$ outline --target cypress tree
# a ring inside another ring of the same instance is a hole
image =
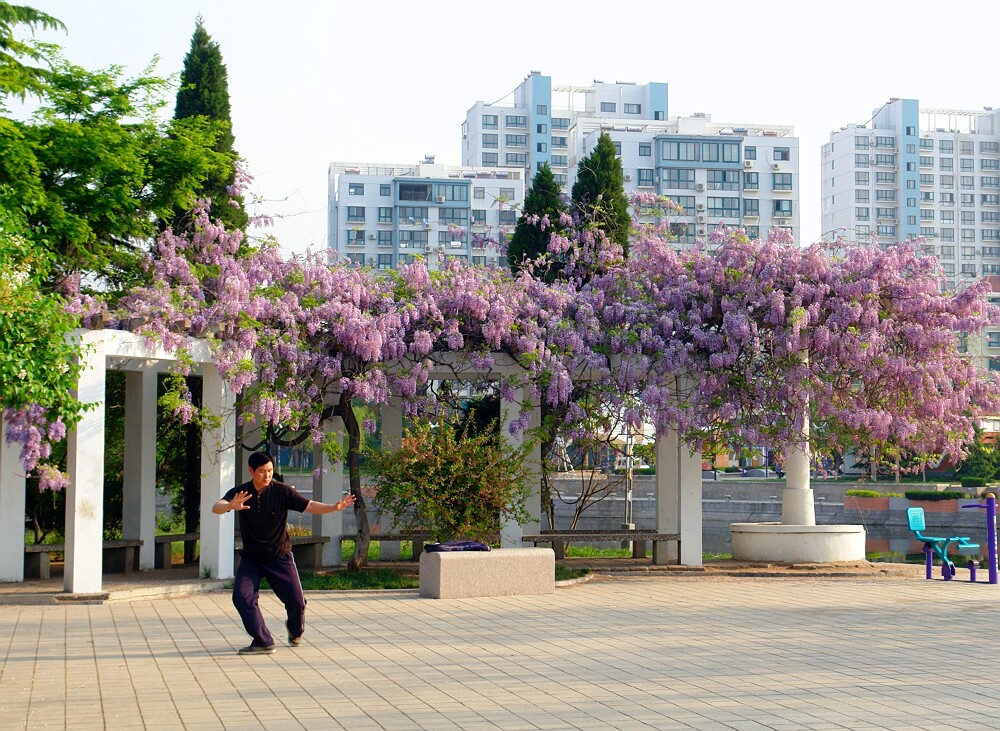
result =
[[[228,229],[243,228],[248,222],[241,197],[236,199],[241,207],[237,208],[229,203],[234,199],[225,191],[235,180],[235,166],[238,156],[234,149],[227,71],[219,46],[206,31],[202,17],[198,15],[189,51],[185,57],[176,102],[174,120],[200,116],[214,123],[219,131],[214,150],[231,156],[232,164],[226,173],[212,173],[205,180],[200,197],[212,198],[211,217],[222,222]],[[186,220],[186,212],[177,211],[174,225],[183,228]]]
[[[623,171],[612,140],[608,134],[602,133],[594,150],[578,164],[576,181],[572,189],[572,201],[574,210],[593,222],[605,232],[610,240],[620,244],[627,256],[628,237],[631,221],[623,185]]]
[[[537,172],[525,197],[522,215],[518,221],[508,246],[508,262],[512,271],[516,273],[524,266],[534,261],[547,252],[549,239],[554,230],[558,230],[561,213],[565,212],[567,208],[562,199],[560,185],[556,182],[551,168],[546,162]],[[543,230],[539,223],[530,223],[529,218],[537,215],[540,219],[547,215],[550,224]]]

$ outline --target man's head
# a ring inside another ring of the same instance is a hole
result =
[[[255,452],[248,458],[248,468],[251,475],[254,486],[257,490],[261,490],[269,485],[273,477],[274,470],[273,463],[273,458],[268,454],[264,452]]]

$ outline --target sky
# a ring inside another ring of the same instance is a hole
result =
[[[221,50],[228,72],[235,146],[255,180],[251,189],[261,200],[256,212],[276,216],[272,232],[288,254],[326,248],[327,170],[331,161],[412,164],[431,154],[439,164],[461,163],[461,125],[475,101],[493,102],[511,93],[533,69],[551,77],[554,84],[590,85],[595,81],[667,82],[669,116],[706,112],[715,122],[791,125],[800,144],[800,218],[804,243],[820,238],[820,154],[832,131],[850,123],[864,123],[891,97],[918,99],[922,107],[973,110],[1000,105],[996,82],[996,0],[970,0],[945,13],[938,2],[845,1],[819,4],[807,1],[600,3],[584,0],[573,4],[515,0],[487,4],[448,0],[357,2],[302,0],[19,0],[63,20],[68,32],[45,32],[38,37],[61,45],[66,59],[89,70],[118,64],[129,74],[140,74],[157,55],[159,75],[179,74],[199,14]]]

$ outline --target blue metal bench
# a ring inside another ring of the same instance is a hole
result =
[[[978,553],[980,548],[979,544],[970,542],[970,537],[955,536],[949,537],[926,536],[923,532],[926,528],[924,510],[920,507],[909,507],[906,511],[909,529],[913,532],[916,539],[924,544],[924,549],[927,556],[927,579],[931,578],[931,572],[932,552],[938,556],[941,562],[943,579],[950,580],[955,574],[955,565],[948,557],[948,551],[953,543],[957,553]]]

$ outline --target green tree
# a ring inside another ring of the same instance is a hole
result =
[[[435,426],[426,420],[414,424],[403,433],[398,450],[371,453],[369,465],[377,489],[373,504],[383,513],[393,516],[394,526],[407,531],[427,530],[438,540],[467,539],[495,542],[502,520],[510,518],[522,523],[527,520],[525,505],[530,489],[528,482],[531,472],[525,464],[530,444],[517,447],[498,437],[496,423],[476,435],[469,433],[469,421],[462,432],[446,420]]]
[[[29,65],[25,62],[45,62],[47,66],[51,56],[51,47],[30,41],[19,40],[14,33],[17,26],[26,26],[33,31],[39,28],[65,30],[65,26],[57,19],[31,7],[12,5],[6,2],[0,2],[0,97],[12,94],[24,99],[28,93],[40,94],[44,88],[49,68]]]
[[[545,163],[534,176],[530,188],[525,197],[522,214],[518,221],[508,246],[508,260],[511,270],[516,273],[526,266],[534,266],[537,261],[547,253],[549,240],[553,232],[560,230],[560,216],[568,210],[562,196],[561,187],[556,181],[549,165]],[[549,266],[542,265],[542,276],[548,273]],[[547,216],[547,223],[543,226],[541,222]]]
[[[604,231],[610,240],[620,245],[627,256],[628,239],[631,223],[627,199],[624,193],[622,167],[615,150],[614,144],[609,135],[602,133],[594,150],[578,164],[576,181],[572,189],[572,203],[574,211]]]
[[[217,126],[219,131],[214,146],[214,151],[229,158],[229,166],[214,171],[203,183],[199,196],[211,198],[212,204],[212,218],[222,222],[229,229],[244,228],[248,221],[242,198],[230,196],[229,190],[234,182],[238,157],[234,150],[235,139],[232,132],[231,111],[227,72],[218,43],[213,41],[204,26],[202,17],[198,16],[189,51],[185,57],[176,103],[174,116],[176,120],[201,117]],[[187,221],[187,209],[181,206],[176,212],[174,223],[175,228]]]

